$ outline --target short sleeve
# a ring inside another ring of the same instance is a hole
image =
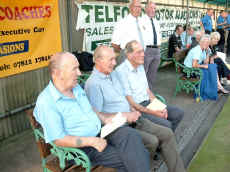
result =
[[[86,82],[85,91],[88,98],[92,107],[96,109],[98,112],[102,112],[103,108],[103,94],[99,85],[97,84],[92,83],[90,82]]]
[[[47,143],[51,142],[55,140],[63,138],[65,135],[66,137],[66,131],[65,133],[64,127],[63,120],[61,115],[54,106],[49,106],[50,104],[43,103],[38,101],[34,110],[34,115],[36,119],[42,126],[44,133],[45,139]]]

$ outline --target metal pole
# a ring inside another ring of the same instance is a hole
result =
[[[188,0],[187,1],[187,12],[186,25],[186,31],[185,29],[186,34],[185,41],[187,47],[188,34],[187,36],[187,29],[189,22],[189,7]]]

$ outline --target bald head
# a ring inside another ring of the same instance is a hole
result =
[[[61,70],[64,65],[69,62],[69,59],[73,59],[71,60],[75,59],[77,60],[74,55],[68,52],[59,52],[55,54],[51,57],[49,64],[48,68],[49,67],[50,74],[52,75],[53,71],[56,69],[57,69]]]
[[[77,83],[77,79],[81,74],[80,70],[79,69],[79,64],[75,56],[72,54],[68,52],[61,52],[55,54],[51,57],[49,65],[49,69],[52,79],[54,85],[60,92],[64,94],[67,90],[67,92],[72,90],[76,85]]]

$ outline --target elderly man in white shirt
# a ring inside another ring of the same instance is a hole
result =
[[[126,57],[123,51],[127,43],[133,40],[140,42],[142,46],[145,50],[145,61],[144,66],[148,81],[151,91],[156,77],[157,70],[160,63],[160,49],[161,39],[160,28],[159,24],[155,18],[154,20],[156,6],[154,2],[149,2],[146,6],[146,15],[143,15],[143,17],[140,17],[141,11],[141,4],[139,0],[133,0],[129,7],[130,9],[130,14],[124,18],[119,21],[115,27],[112,37],[112,45],[115,51],[120,53],[120,57],[118,59],[117,64],[122,63]]]
[[[143,26],[145,30],[143,33],[144,42],[145,46],[144,59],[144,67],[150,89],[151,90],[153,91],[153,86],[156,79],[156,75],[158,67],[160,63],[160,49],[161,41],[160,26],[158,22],[154,17],[155,17],[155,13],[156,7],[155,3],[154,3],[150,1],[150,2],[147,3],[145,10],[146,14],[142,16],[142,20]]]
[[[115,26],[115,28],[112,36],[112,40],[111,42],[113,47],[115,51],[116,52],[120,53],[120,58],[118,62],[117,60],[117,64],[119,64],[124,61],[124,60],[126,57],[123,51],[127,43],[133,40],[136,40],[141,43],[144,48],[143,36],[142,34],[144,30],[144,28],[141,23],[141,17],[140,19],[141,9],[141,4],[139,0],[133,0],[129,6],[130,14],[119,21]]]

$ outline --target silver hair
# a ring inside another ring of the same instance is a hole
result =
[[[210,35],[211,40],[214,39],[220,40],[220,36],[221,37],[219,33],[220,32],[212,32]]]
[[[211,40],[210,35],[206,34],[202,36],[199,42],[202,43],[200,42],[210,41]]]

